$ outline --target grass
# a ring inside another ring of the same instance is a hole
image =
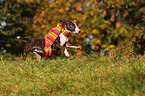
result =
[[[35,60],[27,58],[26,60],[4,59],[0,60],[0,95],[7,96],[7,95],[22,96],[26,95],[29,96],[33,95],[38,96],[42,95],[43,96],[48,95],[52,96],[56,95],[65,96],[71,95],[96,96],[100,95],[101,96],[109,96],[107,95],[116,96],[141,96],[145,95],[145,56],[141,57],[142,58],[121,57],[117,59],[113,56],[99,56],[96,55],[92,56],[73,57],[67,58],[59,58],[43,60],[40,63]]]

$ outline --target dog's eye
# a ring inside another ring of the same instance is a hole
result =
[[[73,25],[71,25],[70,28],[71,31],[75,31],[75,29]]]
[[[71,28],[73,28],[72,24],[70,27]]]

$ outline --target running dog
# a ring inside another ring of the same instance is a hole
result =
[[[64,46],[71,48],[75,48],[76,49],[81,47],[73,46],[68,42],[68,37],[69,33],[73,33],[75,34],[80,32],[80,30],[76,24],[72,21],[60,20],[60,24],[59,22],[56,27],[52,28],[45,36],[37,36],[30,38],[26,38],[21,36],[17,36],[18,40],[19,39],[27,40],[28,41],[25,46],[23,53],[23,57],[24,59],[31,50],[34,54],[35,54],[38,61],[42,60],[41,59],[41,55],[39,54],[45,54],[47,56],[53,56],[51,55],[57,51],[55,50],[59,50],[60,49],[64,51],[65,55],[65,56],[69,57],[69,53],[68,52]]]

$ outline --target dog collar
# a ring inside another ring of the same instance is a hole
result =
[[[69,34],[70,33],[65,30],[63,28],[60,22],[59,24],[58,22],[57,26],[61,31],[61,32],[66,38]]]

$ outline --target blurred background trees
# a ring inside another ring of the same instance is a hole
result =
[[[25,41],[15,39],[19,35],[27,37],[31,37],[39,35],[44,35],[52,28],[62,19],[74,21],[81,29],[81,33],[77,34],[71,34],[69,40],[72,44],[82,46],[81,50],[71,50],[68,52],[81,54],[82,53],[89,53],[93,54],[97,53],[104,54],[109,54],[115,50],[121,55],[125,55],[129,53],[139,54],[144,55],[145,47],[145,35],[144,37],[145,31],[145,0],[1,0],[0,3],[0,51],[2,55],[6,52],[9,52],[13,54],[17,54],[21,53],[24,47]]]

